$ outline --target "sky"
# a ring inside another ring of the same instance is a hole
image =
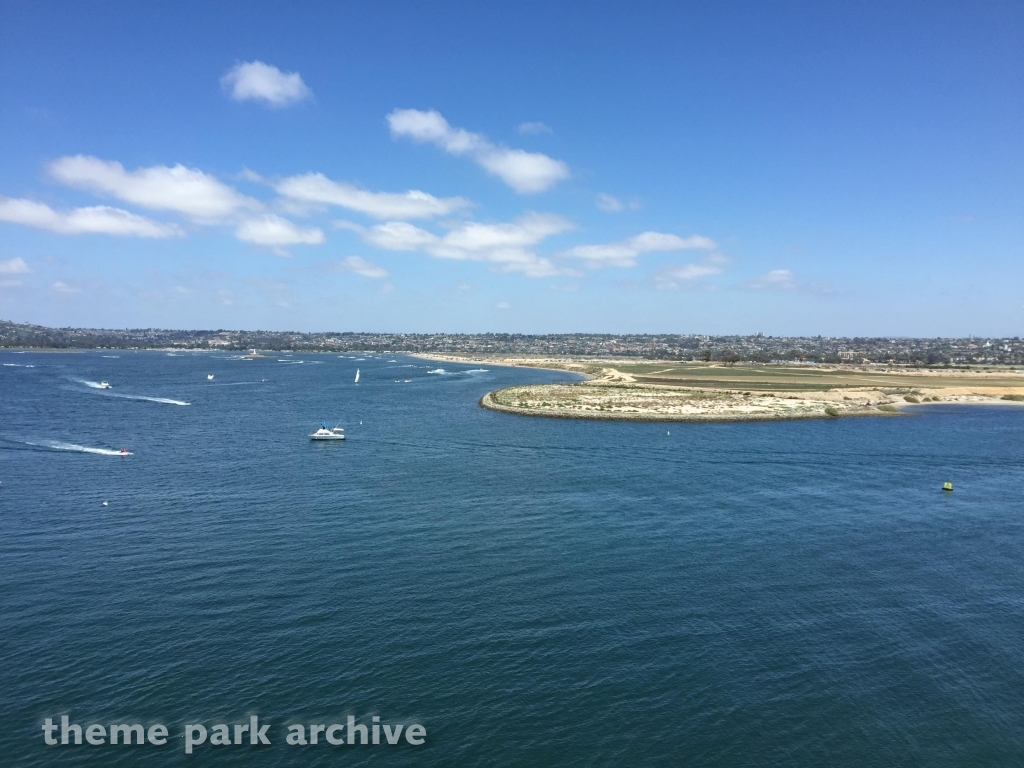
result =
[[[31,2],[0,1],[0,319],[60,326],[416,332],[637,333],[915,336],[1024,336],[1024,4],[1017,2],[617,2]]]

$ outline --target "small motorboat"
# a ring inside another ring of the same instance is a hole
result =
[[[104,389],[108,389],[112,387],[111,386],[108,381],[104,380],[100,382],[100,388]]]
[[[314,441],[330,441],[345,440],[344,430],[339,426],[331,427],[328,423],[324,422],[318,430],[308,436]]]
[[[124,447],[122,447],[119,452],[120,455],[131,455],[131,453]]]
[[[214,379],[214,375],[212,374],[208,374],[207,376],[207,380],[212,380]]]

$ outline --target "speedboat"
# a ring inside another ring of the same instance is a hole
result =
[[[111,386],[108,381],[104,380],[100,382],[100,388],[104,389],[108,389],[112,387]]]
[[[320,441],[345,440],[344,429],[338,426],[331,427],[328,423],[324,422],[318,430],[308,436],[311,440]]]
[[[207,380],[212,380],[214,379],[214,375],[212,374],[208,374],[207,376]]]

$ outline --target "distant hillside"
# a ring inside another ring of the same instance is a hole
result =
[[[917,365],[1024,364],[1024,341],[1018,338],[988,339],[859,338],[815,337],[721,336],[666,334],[562,334],[534,335],[493,333],[481,334],[412,334],[349,332],[312,333],[226,330],[115,329],[57,328],[0,321],[0,348],[86,349],[91,348],[143,349],[174,348],[243,350],[247,349],[340,352],[392,351],[478,355],[535,355],[613,357],[734,362],[745,361],[762,362],[791,361],[837,363],[886,362]]]

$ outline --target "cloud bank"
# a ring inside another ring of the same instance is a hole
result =
[[[288,220],[273,214],[268,214],[243,221],[236,229],[235,236],[240,240],[258,245],[271,246],[282,246],[302,244],[309,245],[318,245],[324,242],[324,234],[319,228],[311,228],[303,229]]]
[[[566,164],[541,153],[535,153],[495,145],[480,134],[472,133],[460,128],[453,128],[439,112],[410,109],[396,109],[386,117],[393,137],[410,139],[417,142],[434,144],[450,154],[469,157],[490,173],[498,177],[519,194],[530,194],[544,191],[570,175]]]
[[[711,239],[697,235],[685,238],[670,234],[648,231],[622,241],[606,244],[577,246],[564,252],[563,256],[583,260],[590,268],[611,267],[634,267],[640,254],[652,252],[667,252],[692,249],[711,251],[717,250],[717,244]]]
[[[162,223],[119,209],[106,206],[96,206],[76,208],[69,211],[56,211],[44,203],[24,199],[0,198],[0,220],[46,230],[61,234],[104,234],[126,237],[130,236],[159,239],[183,236],[185,232],[175,225]]]
[[[152,210],[167,210],[179,213],[198,221],[210,222],[224,219],[246,210],[258,210],[261,206],[259,202],[243,195],[211,175],[181,165],[169,166],[154,166],[127,172],[120,162],[102,160],[91,156],[78,155],[59,158],[48,165],[48,170],[51,177],[67,186],[117,198],[125,202]]]
[[[399,219],[422,218],[447,215],[470,206],[471,202],[461,197],[439,198],[418,190],[412,190],[402,193],[376,193],[360,189],[347,183],[334,181],[319,173],[308,173],[283,179],[273,185],[278,194],[290,199],[306,203],[332,205],[359,212],[377,218]]]
[[[423,251],[436,258],[464,261],[481,261],[490,263],[495,271],[520,273],[529,277],[545,277],[566,273],[549,259],[538,255],[530,249],[550,236],[568,231],[573,225],[563,218],[552,214],[529,213],[512,222],[489,224],[469,222],[458,225],[442,236],[404,222],[388,222],[368,228],[347,222],[338,222],[339,226],[358,232],[366,243],[382,249],[400,251]]]

